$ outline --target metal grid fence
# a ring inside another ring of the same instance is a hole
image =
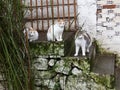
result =
[[[22,0],[22,2],[25,6],[25,16],[26,26],[31,26],[36,29],[42,31],[47,30],[51,24],[55,23],[57,20],[58,19],[65,19],[67,21],[67,25],[66,25],[68,29],[70,26],[70,30],[74,30],[76,27],[76,21],[77,15],[76,8],[77,4],[76,0]]]

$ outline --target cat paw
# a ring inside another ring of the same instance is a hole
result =
[[[85,50],[88,52],[86,53],[89,53],[89,49]]]
[[[74,56],[78,56],[78,54],[74,54]]]
[[[82,54],[83,57],[87,56],[85,55],[87,54]]]
[[[63,41],[63,39],[60,39],[60,41]]]
[[[62,39],[58,39],[57,41],[62,41]]]
[[[29,42],[32,42],[32,40],[29,40]]]

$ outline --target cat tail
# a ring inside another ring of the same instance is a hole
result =
[[[88,48],[90,48],[92,44],[92,40],[93,41],[91,36],[90,36],[87,32],[85,36],[89,38],[90,44],[89,42]]]
[[[75,41],[77,37],[79,32],[80,32],[80,30],[77,30],[76,34],[75,32]]]
[[[50,41],[55,41],[53,37],[53,33],[52,28],[54,26],[51,25],[47,32],[47,40]]]

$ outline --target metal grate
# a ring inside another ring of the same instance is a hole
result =
[[[76,12],[76,4],[77,6],[76,0],[22,0],[22,2],[25,6],[25,16],[26,26],[31,26],[36,29],[39,30],[43,31],[48,29],[50,25],[56,22],[58,18],[59,19],[63,19],[67,20],[67,25],[65,25],[69,27],[65,27],[68,28],[70,27],[68,26],[72,26],[70,28],[70,30],[72,30],[76,28],[76,17],[77,19]]]

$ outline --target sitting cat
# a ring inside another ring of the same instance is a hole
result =
[[[63,40],[62,37],[64,29],[65,23],[65,21],[61,19],[59,20],[58,21],[56,24],[50,26],[50,27],[47,32],[47,40],[49,41],[53,41],[57,40],[58,41],[62,41]]]
[[[74,56],[78,56],[79,51],[80,47],[82,51],[82,56],[86,56],[86,52],[90,53],[89,52],[89,50],[92,44],[92,40],[89,34],[84,31],[80,31],[80,30],[76,32],[75,39],[75,52]]]
[[[25,29],[24,30],[23,32],[26,37],[27,35],[28,40],[31,42],[37,40],[39,38],[39,34],[38,34],[37,30],[36,30],[31,27],[29,27]]]

